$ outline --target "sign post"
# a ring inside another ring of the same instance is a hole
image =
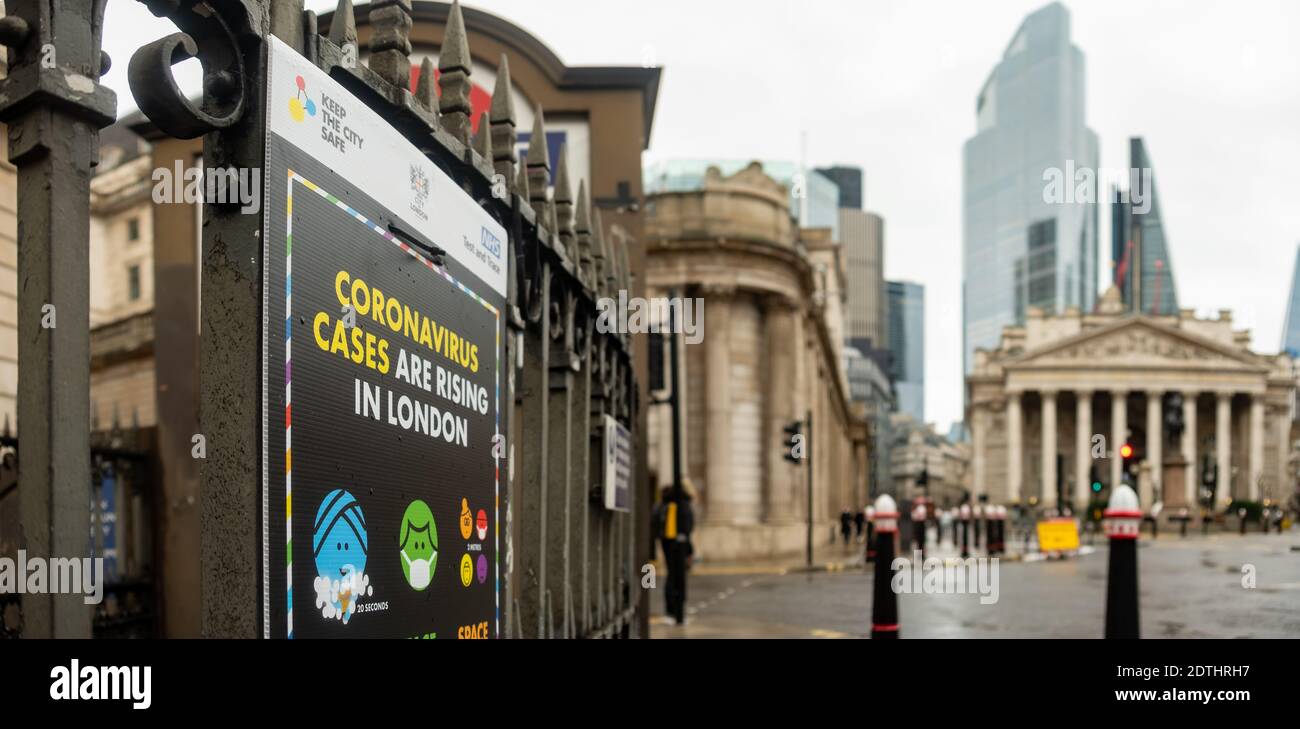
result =
[[[381,117],[288,46],[271,37],[268,47],[267,190],[263,232],[265,275],[263,333],[263,634],[267,637],[497,637],[500,633],[500,523],[506,494],[495,448],[503,433],[503,336],[506,289],[505,228]]]

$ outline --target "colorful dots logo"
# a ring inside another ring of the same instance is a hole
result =
[[[296,78],[296,83],[298,90],[297,95],[289,101],[289,108],[291,116],[295,122],[302,122],[308,116],[315,116],[316,112],[316,103],[308,97],[305,88],[305,80],[300,74]]]
[[[473,517],[470,510],[467,499],[463,498],[459,520],[460,530],[462,537],[467,540],[470,538],[473,528]]]
[[[420,500],[416,500],[409,504],[403,516],[399,545],[403,572],[408,584],[417,591],[423,591],[430,583],[436,567],[438,544],[435,521],[432,512],[426,503]]]
[[[461,561],[460,570],[461,581],[464,587],[468,587],[471,583],[473,579],[474,568],[473,561],[469,554],[464,554]]]

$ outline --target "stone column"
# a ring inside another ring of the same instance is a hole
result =
[[[1020,393],[1008,393],[1008,443],[1007,447],[1008,469],[1008,500],[1014,502],[1019,501],[1021,497],[1022,485],[1023,452],[1022,445],[1022,406]]]
[[[1163,392],[1156,390],[1147,391],[1147,416],[1146,439],[1147,460],[1150,466],[1150,477],[1146,482],[1147,488],[1139,496],[1141,508],[1148,509],[1157,501],[1163,501],[1163,429],[1162,402]]]
[[[1278,452],[1277,465],[1277,484],[1272,495],[1276,498],[1284,498],[1286,494],[1291,493],[1291,484],[1289,460],[1290,454],[1290,413],[1288,407],[1277,407],[1276,411],[1275,422]]]
[[[1232,496],[1231,487],[1231,466],[1230,462],[1231,446],[1231,401],[1232,395],[1228,393],[1216,393],[1216,457],[1218,469],[1218,482],[1216,497]]]
[[[1122,469],[1123,465],[1119,450],[1126,440],[1128,427],[1127,422],[1127,391],[1117,390],[1111,393],[1112,400],[1111,411],[1112,418],[1111,441],[1109,451],[1111,458],[1111,476],[1109,485],[1112,493],[1122,482]]]
[[[1183,392],[1183,410],[1184,430],[1182,436],[1182,446],[1183,456],[1187,462],[1185,477],[1185,505],[1190,509],[1196,503],[1198,494],[1197,441],[1197,402],[1198,392]]]
[[[789,523],[795,520],[794,502],[798,475],[803,469],[786,461],[784,447],[777,446],[785,441],[784,427],[794,420],[802,420],[804,414],[795,412],[796,358],[800,350],[799,344],[795,339],[795,311],[793,303],[784,297],[772,296],[764,299],[764,317],[767,379],[765,392],[767,420],[764,443],[773,446],[765,449],[767,458],[764,519],[770,523]]]
[[[1040,500],[1044,509],[1057,508],[1057,428],[1056,391],[1042,391],[1041,396],[1041,493]]]
[[[971,434],[972,440],[972,473],[973,481],[971,488],[977,499],[981,495],[987,493],[986,474],[986,461],[985,448],[986,448],[990,414],[987,405],[973,402],[971,406],[972,414]]]
[[[1250,417],[1250,444],[1247,494],[1250,500],[1259,500],[1259,485],[1263,475],[1264,461],[1264,394],[1256,394],[1251,396]]]
[[[1092,431],[1092,391],[1082,390],[1076,393],[1076,435],[1075,492],[1074,499],[1076,509],[1085,510],[1089,501],[1091,459],[1090,447]]]
[[[731,472],[731,429],[730,362],[729,340],[731,304],[730,293],[719,289],[706,288],[709,334],[705,337],[706,349],[706,376],[705,411],[707,455],[705,494],[705,521],[712,523],[728,523],[732,517]]]

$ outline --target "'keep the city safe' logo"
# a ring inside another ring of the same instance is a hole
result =
[[[291,118],[296,122],[302,122],[308,116],[314,117],[317,112],[316,104],[307,94],[305,86],[305,80],[301,74],[296,76],[297,95],[289,100],[289,107]]]

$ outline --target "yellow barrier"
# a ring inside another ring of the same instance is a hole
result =
[[[1037,532],[1040,552],[1074,551],[1079,549],[1079,536],[1076,522],[1072,519],[1062,518],[1039,521],[1037,525]]]

